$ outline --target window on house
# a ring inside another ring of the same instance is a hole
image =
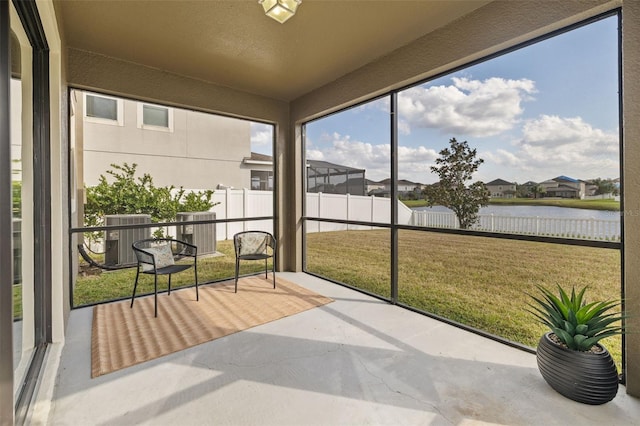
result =
[[[101,118],[107,120],[118,120],[118,103],[115,99],[105,98],[99,96],[87,95],[87,117]]]
[[[162,127],[169,127],[169,113],[167,108],[157,107],[147,105],[143,105],[143,125],[150,125]]]
[[[87,95],[87,116],[115,120],[117,120],[117,101],[113,99],[102,98],[97,96]]]
[[[85,96],[85,117],[90,121],[106,124],[112,124],[123,125],[123,104],[121,99],[95,95],[86,93]]]
[[[263,190],[268,191],[273,190],[273,175],[272,171],[261,171],[251,170],[251,190]]]
[[[163,106],[138,103],[138,128],[166,131],[173,131],[173,109]]]

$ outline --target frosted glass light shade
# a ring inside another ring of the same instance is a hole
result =
[[[277,21],[281,23],[285,22],[295,14],[298,6],[301,2],[301,0],[259,0],[259,2],[263,7],[266,14]]]

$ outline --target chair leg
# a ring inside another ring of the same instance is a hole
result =
[[[138,282],[139,274],[139,268],[138,266],[137,271],[134,286],[130,307],[132,308],[133,306],[134,300]]]
[[[236,258],[235,273],[235,293],[237,293],[238,280],[239,270],[239,260],[240,259]]]
[[[196,296],[196,300],[199,301],[198,284],[197,265],[197,261],[194,261],[194,272],[195,278]]]
[[[157,274],[154,274],[154,316],[157,317]]]
[[[276,282],[275,265],[275,258],[273,258],[272,261],[272,267],[273,285],[274,290],[276,287]]]
[[[265,281],[268,277],[268,265],[267,258],[265,258]]]
[[[168,277],[168,295],[170,295],[171,291],[171,274],[169,274]]]

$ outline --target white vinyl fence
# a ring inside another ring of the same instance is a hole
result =
[[[317,193],[307,193],[306,216],[332,219],[383,223],[390,224],[391,216],[391,199],[381,197]],[[307,232],[321,232],[345,230],[370,230],[376,227],[335,223],[307,221],[306,228]],[[398,200],[398,221],[402,224],[410,224],[413,211]]]
[[[273,195],[272,191],[259,191],[244,189],[227,189],[225,190],[216,190],[213,195],[212,200],[215,203],[219,203],[209,210],[216,213],[216,219],[224,219],[254,217],[273,216]],[[248,230],[259,230],[273,233],[273,220],[265,220],[263,221],[233,222],[229,223],[218,223],[216,230],[216,237],[217,241],[232,239],[235,233]]]
[[[385,223],[390,223],[390,199],[370,196],[361,196],[337,194],[307,193],[307,216],[311,216],[341,220],[366,221]],[[273,191],[260,191],[244,189],[238,190],[229,189],[225,190],[216,190],[211,201],[218,204],[210,210],[216,213],[216,219],[270,216],[273,215]],[[231,239],[235,233],[245,230],[263,230],[272,233],[272,220],[229,223],[218,223],[216,230],[217,240]],[[372,229],[372,226],[365,226],[307,221],[307,232],[322,232],[342,230]],[[403,224],[410,224],[413,211],[401,202],[398,202],[398,210],[399,222]]]
[[[479,221],[473,228],[474,230],[485,231],[570,238],[612,241],[620,241],[621,235],[620,220],[588,219],[558,218],[534,216],[509,216],[489,214],[479,216]],[[413,211],[412,225],[429,227],[450,228],[459,228],[459,223],[454,213],[441,212]]]
[[[472,229],[483,231],[610,241],[620,241],[621,235],[620,220],[554,218],[550,217],[530,216],[521,217],[489,214],[479,215],[480,221]],[[386,223],[390,223],[390,198],[336,194],[314,193],[306,193],[306,216],[343,220]],[[220,203],[211,209],[218,219],[273,216],[273,191],[259,191],[244,189],[215,190],[212,201]],[[455,229],[460,226],[454,213],[434,212],[412,210],[398,200],[398,223],[407,225]],[[271,220],[231,223],[218,223],[216,230],[217,240],[231,239],[235,233],[245,230],[262,230],[273,233],[273,224]],[[369,226],[307,221],[306,228],[307,232],[323,232],[345,230],[367,230],[376,228]]]

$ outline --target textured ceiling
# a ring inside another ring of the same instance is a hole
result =
[[[332,81],[484,5],[490,1],[449,1],[303,0],[296,15],[283,25],[265,16],[257,0],[195,1],[126,1],[102,0],[80,1],[62,0],[55,3],[68,46],[145,65],[170,72],[269,97],[289,101]]]

